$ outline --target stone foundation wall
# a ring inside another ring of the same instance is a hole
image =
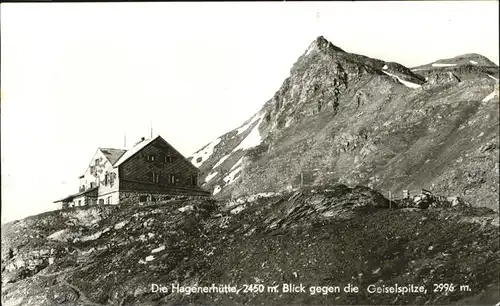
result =
[[[115,205],[119,203],[119,192],[114,192],[112,193],[106,194],[98,197],[97,203],[102,203],[102,205]],[[108,201],[108,197],[109,199],[109,204]]]
[[[158,183],[154,183],[141,181],[134,181],[123,179],[121,179],[119,192],[142,192],[152,194],[162,194],[185,195],[209,195],[211,194],[198,186],[194,186],[188,187],[176,185],[166,185]]]
[[[208,198],[209,196],[173,194],[158,193],[138,192],[134,192],[131,191],[127,192],[119,192],[119,203],[123,205],[142,204],[149,204],[166,201],[172,200],[183,199],[183,200],[188,199],[201,199]]]

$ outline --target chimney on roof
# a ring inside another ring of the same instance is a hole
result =
[[[140,137],[142,138],[133,145],[135,146],[144,141],[145,141],[145,137]]]

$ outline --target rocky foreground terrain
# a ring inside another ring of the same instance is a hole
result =
[[[99,206],[81,207],[45,213],[8,224],[2,228],[2,305],[166,305],[193,304],[214,305],[325,304],[478,304],[492,305],[499,300],[499,247],[498,214],[488,208],[475,208],[464,205],[423,209],[391,203],[379,193],[367,187],[350,188],[344,185],[333,185],[281,193],[262,194],[230,201],[206,199],[187,199],[142,206]],[[208,293],[152,292],[152,283],[169,287],[173,285],[186,286],[234,285],[241,289],[243,285],[278,286],[278,292],[255,291],[221,294]],[[306,287],[346,286],[350,284],[360,288],[359,293],[283,293],[282,286],[290,283]],[[425,286],[427,293],[387,294],[369,294],[366,289],[370,284],[391,286],[397,283],[402,286],[413,284]],[[434,284],[454,284],[454,290],[434,290]]]
[[[205,305],[374,304],[451,304],[492,305],[500,301],[499,267],[500,257],[498,222],[499,177],[498,66],[479,54],[467,54],[411,68],[345,51],[319,36],[291,68],[290,75],[272,98],[242,126],[219,137],[191,155],[191,162],[201,170],[204,188],[212,192],[214,198],[177,200],[141,206],[131,205],[76,207],[34,216],[2,226],[2,305],[159,305],[200,304]],[[238,293],[200,293],[172,292],[172,285],[187,288],[213,285],[237,286]],[[367,288],[393,288],[424,286],[425,292],[400,294],[387,292],[372,293]],[[305,292],[285,293],[285,283],[304,288]],[[415,196],[421,188],[430,190],[430,197]],[[409,190],[412,198],[401,200],[402,190]],[[359,288],[358,292],[343,292],[346,286]],[[153,284],[166,289],[156,293]]]
[[[271,99],[242,126],[219,137],[192,155],[191,160],[201,170],[205,188],[212,191],[216,197],[230,197],[295,188],[302,185],[308,186],[341,183],[349,186],[362,185],[372,187],[382,192],[400,196],[403,190],[410,190],[413,194],[421,188],[451,196],[458,196],[475,206],[484,206],[498,210],[499,192],[499,125],[498,66],[480,54],[465,54],[412,68],[344,51],[322,37],[318,37],[291,68],[290,75]]]

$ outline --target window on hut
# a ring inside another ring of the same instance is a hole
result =
[[[155,172],[152,173],[152,178],[154,183],[158,183],[159,181],[159,173]]]

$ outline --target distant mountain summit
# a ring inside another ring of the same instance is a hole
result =
[[[453,58],[441,59],[431,63],[412,68],[411,71],[419,74],[425,77],[428,84],[432,85],[437,83],[441,84],[448,83],[458,83],[462,81],[469,80],[475,81],[482,78],[488,77],[496,81],[499,79],[498,66],[482,55],[472,53],[457,56]]]
[[[417,69],[432,68],[451,67],[465,65],[472,65],[486,67],[499,67],[490,60],[484,56],[479,54],[471,53],[469,54],[465,54],[461,55],[451,58],[441,59],[429,64],[418,66],[411,69],[413,70]]]
[[[428,189],[437,194],[462,197],[474,205],[484,205],[498,209],[498,66],[483,56],[476,54],[461,55],[451,59],[443,59],[411,69],[395,62],[388,62],[344,51],[321,36],[314,40],[292,66],[289,76],[271,99],[264,104],[261,110],[237,128],[221,136],[192,155],[191,161],[200,168],[204,187],[218,197],[237,196],[260,192],[288,190],[301,186],[343,183],[350,186],[365,185],[398,195],[404,190]]]

